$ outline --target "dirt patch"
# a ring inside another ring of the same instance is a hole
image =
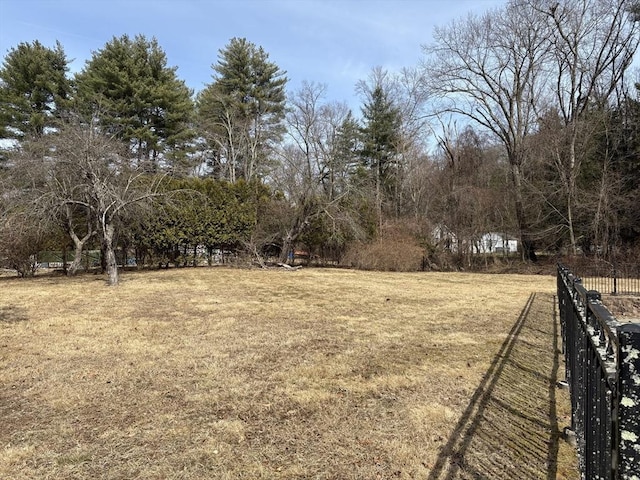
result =
[[[614,295],[602,295],[602,302],[619,321],[629,321],[640,322],[640,297],[634,297]]]

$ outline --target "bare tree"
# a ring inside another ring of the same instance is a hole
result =
[[[44,142],[45,137],[41,136],[34,142],[25,142],[26,147],[21,146],[10,150],[8,168],[0,173],[0,262],[17,271],[20,276],[34,275],[38,267],[38,254],[45,244],[55,227],[51,223],[49,216],[40,217],[34,209],[33,196],[34,192],[42,183],[42,169],[38,167],[42,162],[42,149],[39,142]],[[18,168],[23,166],[23,152],[25,148],[29,150],[33,156],[39,157],[40,162],[31,162],[24,168]]]
[[[593,108],[605,108],[611,98],[623,85],[624,76],[632,61],[640,40],[640,28],[637,15],[637,2],[630,0],[530,0],[520,1],[513,1],[514,6],[523,6],[537,10],[546,22],[549,35],[549,49],[551,54],[549,65],[554,80],[551,84],[553,104],[562,119],[561,144],[549,150],[564,192],[565,209],[564,216],[569,236],[571,250],[575,254],[577,250],[575,207],[577,199],[577,180],[586,151],[577,149],[583,130],[593,125],[585,118]]]
[[[49,225],[36,221],[23,209],[15,209],[0,216],[0,264],[16,271],[20,277],[33,276],[38,268],[38,253],[46,243]]]
[[[522,247],[523,258],[531,260],[535,258],[534,247],[530,238],[530,228],[524,207],[523,188],[523,166],[526,158],[525,141],[535,124],[537,113],[536,107],[545,85],[546,76],[542,66],[548,53],[547,26],[536,9],[509,4],[502,9],[490,11],[479,17],[472,15],[435,30],[435,44],[424,47],[426,58],[423,66],[427,77],[429,90],[442,101],[436,108],[439,113],[447,112],[452,115],[466,117],[494,134],[504,146],[509,163],[514,205]]]
[[[205,87],[198,96],[198,107],[201,126],[218,162],[224,167],[221,173],[228,175],[228,181],[234,181],[236,177],[242,177],[247,181],[265,176],[272,147],[281,139],[285,104],[285,87],[287,80],[284,72],[274,63],[269,60],[269,56],[264,49],[242,38],[233,38],[226,47],[219,51],[218,62],[213,65],[214,74],[213,82]]]
[[[239,174],[245,178],[252,178],[256,169],[259,137],[251,137],[250,122],[238,118],[237,111],[237,104],[233,99],[212,87],[202,93],[200,97],[200,126],[206,140],[211,147],[210,153],[213,158],[210,161],[214,176],[233,182],[237,180]]]
[[[31,157],[28,152],[23,152],[19,159],[16,171],[16,175],[24,175],[38,176],[38,179],[34,178],[30,189],[25,190],[31,198],[32,214],[41,221],[51,222],[58,225],[69,237],[73,243],[74,249],[74,257],[69,267],[63,265],[67,275],[72,276],[77,273],[82,263],[82,257],[86,244],[97,234],[97,226],[91,206],[91,200],[86,189],[78,177],[78,170],[76,165],[71,165],[65,161],[48,155],[43,158]]]
[[[162,177],[152,177],[145,175],[141,168],[133,166],[126,154],[127,150],[122,143],[101,133],[92,125],[76,123],[63,126],[56,135],[51,135],[48,154],[41,160],[34,160],[31,165],[41,161],[44,173],[39,183],[34,182],[32,196],[34,204],[42,211],[49,211],[60,220],[74,243],[77,254],[70,270],[77,270],[84,244],[96,234],[100,237],[109,285],[117,285],[119,280],[115,249],[116,228],[123,216],[151,201],[158,194],[158,186]]]
[[[287,129],[286,141],[279,150],[280,161],[271,178],[275,188],[283,193],[288,205],[286,218],[282,227],[282,240],[281,261],[285,261],[292,248],[313,221],[322,216],[328,219],[332,232],[346,229],[352,232],[359,232],[358,221],[348,209],[343,209],[341,202],[352,192],[349,176],[352,165],[341,149],[339,132],[350,112],[343,104],[328,103],[324,102],[325,86],[312,83],[304,83],[289,99],[290,108],[286,117]]]
[[[503,168],[496,157],[496,149],[488,142],[487,135],[476,131],[467,124],[460,132],[454,123],[443,127],[443,132],[437,136],[441,153],[437,162],[438,170],[434,172],[437,178],[434,187],[436,192],[432,217],[453,234],[454,250],[460,260],[470,266],[472,257],[476,253],[488,253],[481,243],[484,234],[495,232],[506,236],[511,229],[502,202]]]
[[[291,206],[290,216],[283,233],[280,261],[284,262],[298,239],[313,217],[320,214],[322,207],[322,177],[325,169],[324,164],[326,145],[321,124],[322,102],[326,87],[318,84],[304,83],[300,90],[294,93],[289,100],[290,108],[285,119],[288,127],[287,144],[280,149],[281,163],[274,178]]]

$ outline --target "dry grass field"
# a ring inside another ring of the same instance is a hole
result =
[[[98,275],[70,279],[44,276],[29,280],[0,278],[0,479],[456,479],[577,479],[574,451],[560,438],[560,430],[569,423],[567,393],[556,389],[555,382],[563,376],[553,304],[554,278],[549,276],[487,275],[444,273],[385,273],[306,269],[295,271],[202,268],[123,274],[121,286],[109,289]]]

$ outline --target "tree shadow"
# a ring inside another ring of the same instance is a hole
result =
[[[0,306],[0,324],[6,324],[22,322],[28,320],[28,318],[25,313],[24,310],[13,306]]]
[[[553,297],[545,294],[531,294],[512,328],[440,453],[427,480],[444,479],[448,480],[472,478],[509,479],[543,479],[552,480],[558,478],[558,455],[562,435],[558,424],[557,389],[559,364],[558,330]]]

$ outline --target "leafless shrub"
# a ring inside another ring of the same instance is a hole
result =
[[[31,221],[28,216],[23,213],[15,213],[4,219],[0,225],[0,266],[16,271],[18,275],[22,277],[33,276],[38,268],[37,255],[44,245],[46,237],[44,228],[40,225]]]
[[[420,245],[416,237],[405,227],[399,224],[388,224],[383,226],[381,234],[377,239],[370,243],[357,242],[350,247],[343,260],[343,264],[360,269],[384,271],[417,271],[422,269],[424,254],[424,249]]]

